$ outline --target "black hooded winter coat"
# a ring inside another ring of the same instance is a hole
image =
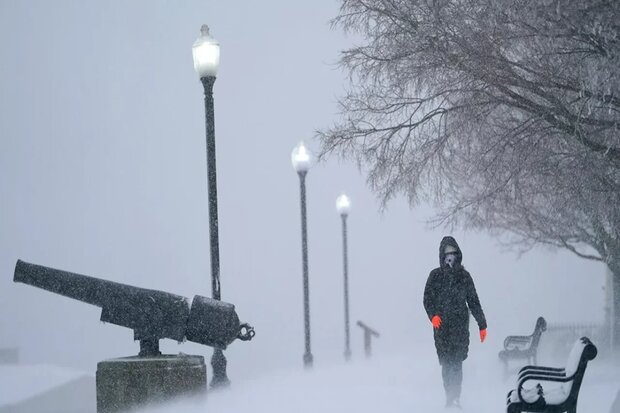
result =
[[[486,320],[471,276],[462,265],[462,253],[454,238],[447,236],[442,239],[439,253],[440,267],[431,271],[426,284],[423,302],[429,319],[436,315],[441,318],[442,324],[438,329],[434,329],[435,344],[440,363],[443,365],[445,361],[462,361],[467,358],[469,342],[469,310],[478,324],[480,331],[487,328]],[[445,262],[445,249],[449,244],[456,249],[457,260],[452,269]]]

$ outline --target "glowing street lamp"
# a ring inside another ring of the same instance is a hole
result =
[[[219,43],[210,35],[208,26],[204,24],[201,28],[201,35],[197,38],[192,47],[192,51],[195,70],[201,79],[207,77],[216,77],[220,58],[220,50]]]
[[[349,305],[348,271],[348,255],[347,232],[347,218],[351,208],[351,202],[346,194],[342,194],[336,198],[336,208],[342,219],[343,256],[344,296],[344,309],[345,331],[345,347],[344,356],[347,361],[351,359],[350,338]]]
[[[305,352],[303,356],[303,361],[306,368],[312,367],[313,363],[313,357],[311,351],[310,320],[309,299],[308,264],[307,231],[306,196],[305,178],[312,162],[312,155],[301,141],[293,150],[291,156],[292,164],[298,175],[300,180],[301,218],[302,242],[302,261],[303,283],[304,324],[305,338]]]
[[[219,64],[220,56],[219,43],[210,35],[208,26],[204,24],[201,28],[201,34],[192,46],[194,68],[203,85],[204,91],[206,130],[208,202],[210,243],[211,282],[212,290],[212,299],[221,300],[220,279],[219,240],[216,165],[213,88]],[[230,382],[226,373],[226,359],[221,349],[215,348],[211,361],[213,372],[211,387],[218,387],[227,386]]]

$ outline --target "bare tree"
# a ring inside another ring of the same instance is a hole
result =
[[[351,89],[341,101],[342,117],[335,126],[319,132],[324,156],[334,153],[356,159],[368,172],[369,183],[385,202],[402,192],[413,205],[423,199],[432,202],[439,210],[435,222],[512,234],[512,241],[525,248],[539,243],[565,248],[583,258],[606,263],[614,275],[614,342],[620,348],[620,1],[521,0],[342,0],[340,13],[333,24],[359,36],[363,44],[342,52],[341,65],[350,73]]]

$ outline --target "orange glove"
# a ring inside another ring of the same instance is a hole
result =
[[[483,343],[485,341],[487,334],[487,330],[485,329],[481,330],[480,331],[480,341]]]
[[[442,321],[439,315],[436,315],[432,317],[431,322],[432,322],[433,328],[438,329],[440,326],[442,322]]]

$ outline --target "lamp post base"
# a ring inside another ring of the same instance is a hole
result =
[[[227,376],[226,371],[227,361],[224,355],[222,350],[216,348],[211,359],[211,363],[213,372],[213,376],[209,386],[213,389],[225,388],[230,386],[230,381]]]
[[[305,353],[303,356],[304,367],[307,368],[312,368],[313,366],[313,355],[310,353]]]

